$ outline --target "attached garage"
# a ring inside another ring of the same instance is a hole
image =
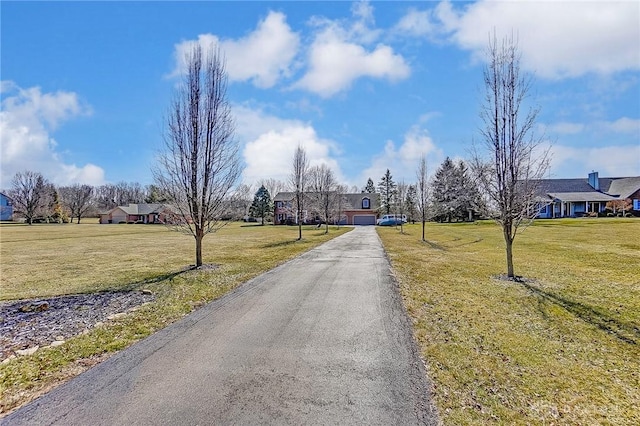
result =
[[[353,225],[375,225],[376,223],[376,217],[373,213],[369,215],[354,215],[353,218]]]

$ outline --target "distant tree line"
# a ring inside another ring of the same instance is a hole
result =
[[[162,203],[167,202],[167,197],[162,194],[157,186],[153,185],[144,186],[135,182],[123,182],[93,186],[85,184],[74,184],[66,186],[56,186],[38,172],[28,170],[14,174],[10,188],[5,193],[11,198],[14,216],[24,218],[27,223],[31,224],[35,222],[67,223],[80,222],[83,218],[96,217],[101,213],[122,205],[145,203]]]

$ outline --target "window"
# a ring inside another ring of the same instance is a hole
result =
[[[363,198],[362,201],[362,208],[365,209],[369,209],[370,207],[370,199],[368,198]]]
[[[281,201],[277,201],[276,203],[276,207],[279,208],[283,207],[282,206],[282,202]]]

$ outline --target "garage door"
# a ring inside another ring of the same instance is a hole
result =
[[[374,215],[357,215],[353,217],[353,224],[356,225],[375,225],[376,221],[376,216]]]
[[[112,217],[112,223],[117,224],[121,222],[126,222],[127,218],[126,214],[119,215],[115,214],[113,214]]]

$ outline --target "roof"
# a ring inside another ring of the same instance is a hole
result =
[[[127,206],[118,206],[114,208],[103,214],[107,214],[116,209],[120,209],[124,211],[127,215],[147,215],[149,214],[160,213],[169,207],[164,204],[151,203],[153,204],[130,204]]]
[[[603,178],[610,181],[607,186],[607,188],[603,188],[602,182],[601,185],[601,189],[611,195],[624,199],[628,198],[634,193],[640,189],[640,176],[636,177],[616,178]]]
[[[554,193],[548,193],[548,195],[555,199],[565,202],[607,202],[618,198],[596,191],[592,191],[590,192],[576,192]]]
[[[290,201],[295,197],[295,193],[293,192],[279,192],[273,199],[273,201]]]
[[[378,194],[374,193],[351,193],[347,194],[342,194],[349,206],[353,209],[359,210],[362,209],[362,200],[367,197],[370,201],[370,208],[364,210],[376,210],[379,206],[379,199]]]
[[[538,181],[538,194],[542,195],[545,194],[561,200],[569,202],[592,201],[608,201],[616,199],[625,199],[630,197],[634,193],[640,189],[640,176],[634,177],[612,177],[598,178],[598,182],[599,190],[594,189],[585,178],[563,179],[547,179]]]
[[[370,208],[364,210],[376,210],[379,206],[377,193],[344,193],[343,196],[348,206],[346,209],[351,209],[360,210],[363,197],[364,198],[370,198]],[[274,197],[273,201],[292,201],[295,197],[295,192],[280,192]],[[308,196],[312,193],[305,193],[306,196]]]
[[[567,193],[588,192],[592,192],[596,193],[599,192],[589,185],[587,179],[547,179],[538,181],[538,191],[541,193]]]

